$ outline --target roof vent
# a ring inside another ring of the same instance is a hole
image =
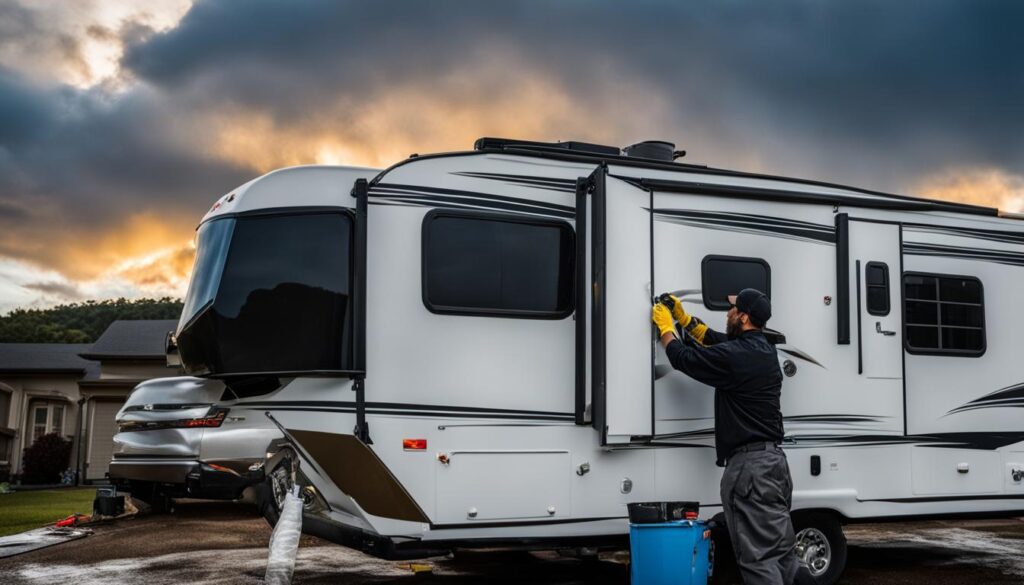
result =
[[[685,155],[685,151],[676,151],[674,143],[663,141],[645,141],[628,146],[623,149],[624,154],[629,157],[663,161],[672,161]]]

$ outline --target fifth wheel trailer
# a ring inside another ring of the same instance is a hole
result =
[[[279,494],[295,473],[306,494],[306,530],[384,557],[410,557],[470,546],[577,547],[619,544],[627,532],[627,502],[662,500],[699,500],[704,518],[721,513],[713,440],[713,391],[669,367],[649,321],[651,299],[662,291],[678,291],[689,312],[721,331],[729,294],[749,285],[770,294],[783,383],[784,446],[792,472],[799,552],[822,584],[836,581],[845,561],[843,523],[911,517],[1010,515],[1024,510],[1024,386],[1017,335],[1024,323],[1017,301],[1024,284],[1024,224],[994,209],[894,195],[837,185],[677,163],[651,146],[645,159],[600,145],[480,139],[471,151],[410,157],[383,171],[327,166],[290,167],[262,176],[222,196],[200,222],[196,265],[176,337],[182,362],[190,375],[222,379],[227,389],[218,406],[239,417],[266,416],[289,440],[269,449],[264,471]]]

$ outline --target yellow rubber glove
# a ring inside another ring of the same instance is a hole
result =
[[[658,329],[659,331],[659,336],[675,332],[671,313],[667,307],[660,303],[656,303],[652,309],[652,320]]]
[[[704,346],[704,338],[708,328],[701,320],[688,314],[683,307],[681,300],[673,295],[665,293],[659,298],[663,304],[670,306],[672,315],[679,323],[682,329],[688,333],[698,343]]]
[[[672,306],[671,306],[673,318],[684,328],[688,326],[691,318],[684,310],[681,300],[673,295],[669,295],[669,297],[672,301]]]

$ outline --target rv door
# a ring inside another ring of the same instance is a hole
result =
[[[902,399],[902,308],[900,291],[901,277],[901,253],[900,226],[896,224],[863,221],[852,217],[849,223],[850,260],[849,268],[853,273],[850,282],[854,289],[851,301],[853,316],[852,323],[858,350],[858,373],[867,378],[892,380],[891,393]]]
[[[604,167],[594,173],[590,243],[592,307],[591,362],[593,405],[593,425],[600,434],[601,445],[624,444],[648,438],[653,434],[653,417],[652,410],[654,345],[656,341],[650,319],[651,301],[653,294],[651,193],[608,175]]]

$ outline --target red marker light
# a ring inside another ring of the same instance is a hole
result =
[[[403,439],[403,450],[426,450],[427,446],[427,439]]]

